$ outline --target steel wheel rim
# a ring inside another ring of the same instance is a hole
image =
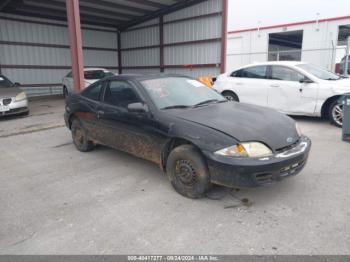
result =
[[[335,122],[339,125],[342,125],[343,117],[343,106],[340,104],[335,105],[332,109],[332,117]]]
[[[176,176],[181,183],[185,185],[192,186],[196,181],[196,173],[190,161],[188,160],[179,160],[176,162],[175,171]]]
[[[77,145],[81,146],[83,143],[84,138],[83,133],[81,129],[77,128],[76,130],[75,128],[74,135],[74,140]]]

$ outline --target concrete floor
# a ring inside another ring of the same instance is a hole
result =
[[[330,125],[324,120],[309,118],[296,118],[305,134],[311,137],[313,145],[308,164],[301,174],[270,187],[241,190],[232,194],[227,194],[220,200],[203,199],[197,200],[186,199],[175,192],[157,166],[115,150],[101,147],[89,153],[80,153],[74,148],[69,131],[63,125],[63,100],[44,100],[31,102],[31,116],[26,118],[13,118],[0,120],[0,254],[192,254],[350,254],[350,173],[349,168],[350,144],[340,141],[341,130]],[[242,198],[249,199],[248,206],[241,202]]]

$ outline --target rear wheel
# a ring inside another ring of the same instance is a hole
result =
[[[90,151],[94,149],[94,145],[92,141],[88,140],[87,133],[85,129],[82,126],[79,120],[78,119],[74,119],[71,126],[72,137],[74,144],[78,150],[82,152],[86,152]]]
[[[234,101],[239,102],[239,98],[238,97],[234,92],[229,91],[225,91],[221,94],[229,101]]]
[[[330,105],[328,114],[331,124],[333,124],[338,127],[342,127],[343,117],[343,105],[336,100]]]
[[[167,160],[166,169],[167,174],[170,180],[172,185],[177,192],[182,195],[189,198],[199,198],[203,196],[210,187],[210,178],[208,168],[205,160],[201,154],[194,146],[190,145],[182,145],[175,148],[170,154]]]

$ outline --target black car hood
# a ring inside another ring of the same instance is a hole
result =
[[[18,93],[22,92],[19,88],[15,87],[8,87],[4,88],[0,87],[0,96],[1,98],[10,97],[15,97]]]
[[[173,116],[211,128],[226,134],[241,142],[250,141],[256,141],[263,142],[274,150],[282,148],[292,144],[296,142],[298,138],[294,120],[289,117],[274,110],[263,107],[233,102],[224,102],[195,108],[185,109],[174,109],[166,110]]]

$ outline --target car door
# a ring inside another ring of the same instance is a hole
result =
[[[314,114],[317,98],[318,84],[313,82],[301,73],[289,67],[278,65],[272,65],[269,69],[269,76],[270,80],[268,80],[269,84],[268,95],[268,106],[285,113],[292,114]]]
[[[149,160],[159,164],[162,146],[167,138],[159,132],[157,127],[157,123],[151,116],[150,112],[130,112],[128,109],[128,105],[136,103],[145,103],[141,98],[135,87],[128,81],[115,80],[107,81],[102,104],[102,113],[99,119],[99,128],[103,137],[104,144],[129,153],[141,158]]]
[[[76,114],[82,123],[84,127],[87,131],[90,139],[99,142],[101,142],[102,137],[98,127],[98,123],[100,111],[100,100],[102,96],[103,89],[105,82],[103,81],[99,81],[83,91],[81,94],[81,98],[79,101],[79,110]]]
[[[267,65],[260,65],[241,69],[232,73],[228,80],[230,83],[230,89],[236,93],[238,97],[240,102],[258,105],[263,106],[267,106],[268,87],[267,82]]]

